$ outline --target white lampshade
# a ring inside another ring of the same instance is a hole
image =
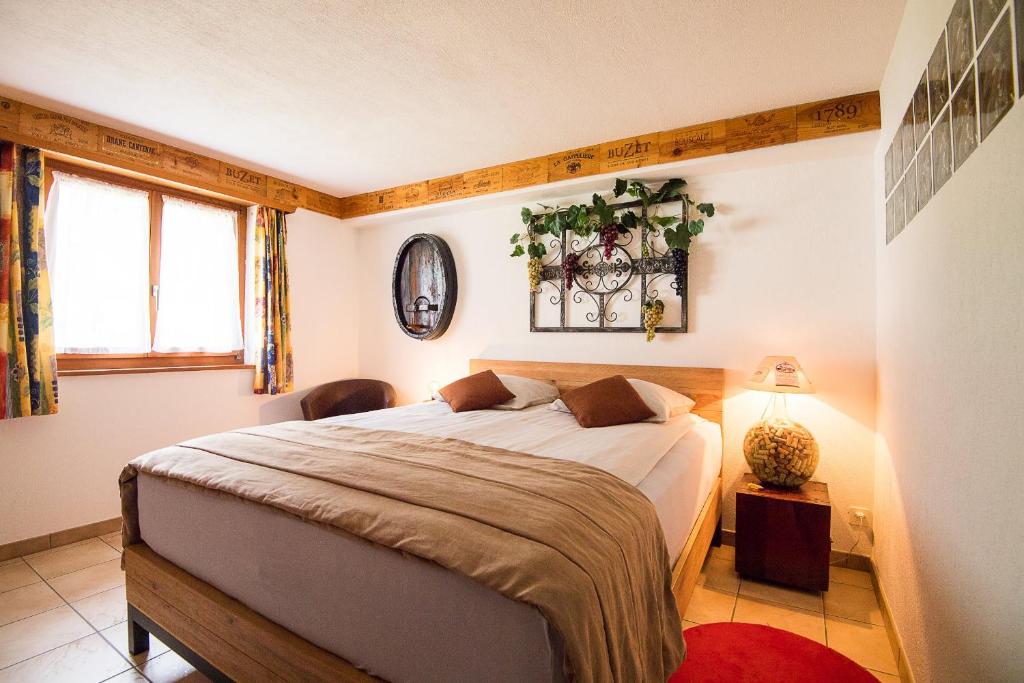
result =
[[[814,393],[815,389],[794,356],[767,356],[762,360],[757,369],[744,385],[747,389],[770,392],[783,393]]]

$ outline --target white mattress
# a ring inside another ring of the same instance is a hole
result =
[[[674,561],[682,550],[705,501],[721,471],[722,459],[722,439],[720,425],[698,417],[698,422],[667,452],[651,471],[636,487],[653,502],[664,533],[669,554]]]
[[[139,476],[138,506],[142,540],[163,557],[284,627],[376,676],[392,681],[542,681],[554,683],[564,681],[562,642],[539,612],[435,564],[303,521],[273,508],[212,491],[145,474]],[[619,472],[646,472],[636,485],[655,505],[672,558],[677,557],[721,467],[721,439],[719,426],[695,417],[675,418],[666,425],[634,425],[586,430],[584,440],[590,450],[583,454],[580,440],[572,441],[574,418],[538,407],[511,414],[483,410],[451,419],[448,407],[426,404],[330,420],[369,427],[412,430],[435,434],[447,429],[502,448],[511,443],[595,464],[599,462]],[[540,423],[558,428],[559,436],[544,437],[535,427]],[[652,457],[669,432],[679,435],[656,457]]]

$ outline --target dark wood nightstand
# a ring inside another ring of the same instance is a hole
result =
[[[824,591],[828,589],[829,577],[831,506],[826,483],[808,482],[794,490],[764,486],[753,474],[747,473],[743,478],[737,491],[736,508],[736,570],[741,576],[773,581],[804,589]]]

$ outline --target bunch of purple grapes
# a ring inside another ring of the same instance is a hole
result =
[[[684,260],[686,252],[682,249],[674,248],[671,251],[673,262],[673,270],[675,277],[675,289],[678,296],[683,296],[684,281],[685,275]]]
[[[564,257],[562,264],[563,276],[566,291],[571,290],[573,283],[575,270],[578,264],[579,258],[578,254],[570,253]]]
[[[616,240],[618,236],[618,226],[614,224],[610,224],[601,228],[600,235],[601,242],[604,246],[604,251],[603,253],[605,261],[611,258]]]

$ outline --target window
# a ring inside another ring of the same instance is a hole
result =
[[[157,352],[231,352],[243,348],[240,315],[238,266],[238,217],[236,212],[174,197],[163,196],[160,248],[160,282],[157,297],[158,304],[153,346]]]
[[[245,233],[245,209],[237,205],[129,178],[47,160],[47,206],[45,224],[54,313],[54,328],[59,371],[126,370],[192,366],[205,367],[243,364],[242,306]]]

